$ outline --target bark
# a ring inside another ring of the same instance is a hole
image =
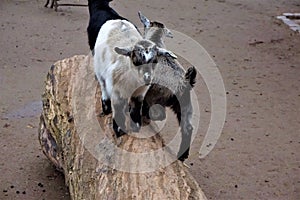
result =
[[[80,200],[101,199],[123,200],[128,199],[169,199],[173,200],[192,199],[207,199],[201,189],[186,167],[179,161],[167,149],[154,124],[142,128],[140,133],[124,135],[120,138],[115,138],[111,123],[111,116],[100,116],[101,110],[101,92],[94,76],[92,64],[92,57],[79,55],[56,62],[49,71],[45,83],[45,90],[42,96],[43,110],[40,118],[39,139],[43,152],[56,167],[64,173],[66,184],[69,188],[71,198]]]

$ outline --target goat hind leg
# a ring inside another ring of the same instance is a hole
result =
[[[106,85],[104,81],[101,77],[96,76],[99,81],[101,89],[101,99],[102,107],[102,111],[101,115],[107,115],[111,113],[112,111],[111,105],[111,101],[105,86]]]
[[[192,124],[191,126],[190,124],[186,126],[188,127],[183,128],[183,127],[181,128],[182,136],[182,140],[181,142],[179,151],[177,156],[178,158],[178,160],[182,161],[182,162],[189,157],[189,152],[190,148],[191,138],[193,130]]]
[[[50,8],[53,8],[54,6],[55,0],[51,0],[51,3]]]
[[[182,112],[178,113],[177,114],[178,120],[181,128],[182,140],[180,146],[180,148],[178,154],[178,160],[183,161],[188,158],[189,154],[190,147],[191,143],[191,139],[193,131],[193,127],[190,121],[191,121],[192,113],[192,108],[191,104],[186,105],[188,106],[184,106]]]
[[[44,6],[44,7],[48,7],[48,5],[50,1],[51,0],[47,0],[45,5]]]

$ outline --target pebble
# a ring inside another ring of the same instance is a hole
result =
[[[43,184],[42,183],[38,183],[39,188],[40,187],[43,187]]]

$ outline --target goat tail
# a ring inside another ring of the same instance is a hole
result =
[[[196,79],[197,71],[195,67],[193,65],[191,68],[190,66],[187,70],[186,75],[185,73],[185,78],[189,83],[192,89],[193,86],[194,88],[195,82],[196,84]]]

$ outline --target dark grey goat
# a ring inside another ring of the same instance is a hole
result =
[[[190,92],[194,86],[197,72],[194,67],[188,68],[186,72],[179,62],[172,58],[167,56],[160,56],[152,84],[145,97],[143,103],[143,116],[148,120],[162,120],[166,118],[165,109],[153,109],[150,107],[157,104],[161,106],[154,106],[154,108],[164,107],[170,107],[176,115],[180,126],[181,127],[182,139],[179,151],[177,155],[178,159],[182,161],[188,158],[193,128],[191,121],[193,111]],[[139,12],[140,21],[144,24],[144,38],[155,42],[159,47],[164,48],[163,36],[172,37],[171,32],[162,23],[151,21]]]

